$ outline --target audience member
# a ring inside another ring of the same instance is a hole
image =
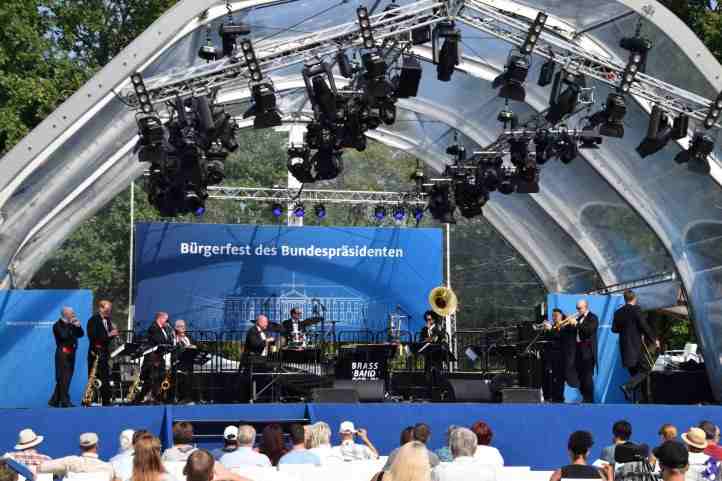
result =
[[[708,445],[705,433],[701,428],[692,427],[686,432],[681,435],[682,440],[687,446],[689,452],[688,459],[689,468],[685,476],[689,480],[695,481],[701,478],[701,474],[707,469],[707,462],[711,457],[704,452]]]
[[[259,452],[267,456],[273,466],[277,466],[280,459],[287,451],[283,438],[283,432],[279,424],[269,424],[263,429]]]
[[[678,433],[677,429],[674,425],[670,424],[663,424],[658,433],[661,439],[662,444],[667,441],[672,441],[677,439]]]
[[[80,445],[80,456],[73,455],[43,462],[38,468],[38,473],[52,473],[58,477],[64,477],[69,473],[104,473],[108,475],[108,479],[112,479],[116,477],[112,465],[99,459],[97,448],[98,441],[98,437],[96,433],[84,433],[80,435],[79,443]]]
[[[369,439],[366,429],[356,429],[352,421],[345,421],[340,424],[339,432],[341,439],[341,444],[336,448],[344,461],[350,461],[376,459],[379,457],[378,452]],[[357,433],[363,444],[359,444],[355,443],[354,438]]]
[[[151,434],[146,430],[140,429],[133,432],[131,449],[127,451],[121,456],[116,456],[111,460],[111,464],[113,467],[116,475],[120,480],[124,481],[128,479],[132,476],[135,444],[140,437]]]
[[[166,449],[162,456],[162,461],[179,462],[185,462],[190,454],[198,448],[192,445],[194,432],[192,424],[188,422],[178,422],[173,425],[172,431],[173,435],[173,447]]]
[[[459,427],[450,431],[448,438],[448,442],[453,460],[452,462],[440,465],[434,469],[434,478],[438,481],[495,481],[496,475],[492,467],[480,465],[474,461],[474,457],[477,446],[477,435],[468,428]]]
[[[292,446],[291,450],[281,457],[278,464],[303,464],[320,465],[320,459],[317,455],[310,452],[306,449],[305,440],[305,435],[306,431],[303,425],[297,424],[293,424],[289,427]]]
[[[226,453],[220,458],[219,462],[225,467],[230,469],[248,465],[264,467],[271,467],[271,462],[268,456],[255,451],[253,448],[256,436],[256,431],[251,425],[241,425],[238,429],[238,448],[232,452]]]
[[[500,467],[504,466],[504,461],[503,457],[497,448],[490,445],[493,438],[493,431],[484,421],[479,421],[472,425],[471,430],[477,435],[477,448],[474,457],[477,463],[485,465],[499,466]]]
[[[689,466],[689,456],[688,451],[684,444],[673,440],[668,440],[658,447],[654,449],[654,456],[658,459],[663,481],[685,481],[686,476]]]
[[[698,427],[704,431],[708,445],[704,452],[706,454],[714,458],[718,461],[722,460],[722,447],[719,446],[720,436],[720,430],[718,426],[709,421],[701,421]]]
[[[568,443],[568,454],[572,463],[555,471],[551,476],[550,481],[559,481],[562,479],[605,479],[600,470],[592,466],[587,465],[587,461],[591,447],[593,446],[593,439],[591,433],[584,431],[576,431],[570,435]]]
[[[219,463],[216,463],[211,453],[204,449],[198,449],[189,455],[189,456],[183,471],[187,481],[251,481],[246,478],[240,476],[230,471]]]
[[[412,435],[414,440],[420,442],[424,445],[426,445],[431,437],[431,429],[426,423],[419,423],[414,426]],[[387,461],[383,469],[388,472],[400,448],[396,448],[390,453]],[[440,464],[439,457],[433,452],[429,450],[428,455],[431,467],[434,468]]]
[[[213,450],[212,455],[215,460],[220,460],[222,456],[226,454],[231,453],[237,450],[239,446],[238,441],[238,437],[239,431],[237,426],[230,425],[225,428],[223,436],[224,438],[224,447]],[[255,430],[254,433],[255,436]]]
[[[396,458],[386,473],[377,475],[376,479],[386,481],[430,481],[431,477],[431,469],[429,455],[429,451],[425,445],[419,441],[412,441],[398,448]]]
[[[0,459],[0,481],[18,481],[18,473],[9,466],[10,461],[5,459]]]
[[[5,456],[14,460],[28,467],[32,473],[36,473],[38,468],[42,463],[51,459],[49,456],[39,453],[35,448],[43,442],[44,436],[39,436],[31,429],[22,429],[19,434],[17,443],[14,447],[15,451],[6,454]]]
[[[600,459],[608,463],[613,464],[615,463],[615,452],[617,445],[625,443],[630,440],[632,433],[632,426],[627,420],[621,420],[614,423],[612,429],[612,445],[603,448]]]
[[[340,462],[342,462],[343,458],[338,450],[333,448],[330,443],[331,435],[331,431],[330,426],[326,423],[321,421],[310,426],[309,433],[309,438],[310,452],[318,456],[322,465]]]
[[[403,446],[405,444],[414,440],[413,436],[414,426],[408,426],[402,430],[400,437],[400,442],[399,446]]]
[[[132,453],[133,445],[134,430],[130,429],[122,430],[119,436],[119,450],[117,454],[109,459],[109,462],[112,464],[117,461],[129,455],[129,453]]]
[[[161,456],[161,444],[159,439],[149,434],[142,434],[136,441],[134,445],[133,466],[133,470],[129,481],[176,481],[171,475],[166,472],[163,466]]]
[[[453,459],[450,448],[450,438],[452,431],[460,427],[461,426],[451,425],[448,429],[446,435],[446,441],[445,445],[438,449],[434,452],[438,457],[441,462],[451,462]]]

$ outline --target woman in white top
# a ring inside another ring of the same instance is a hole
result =
[[[689,467],[684,478],[688,481],[699,481],[705,479],[704,473],[708,468],[708,463],[710,456],[704,453],[704,449],[707,447],[708,443],[705,432],[701,428],[692,427],[685,433],[680,436],[687,446],[689,453]]]
[[[489,426],[482,421],[478,421],[470,428],[477,435],[477,448],[473,459],[480,464],[496,466],[500,467],[504,466],[504,460],[500,452],[495,448],[490,446],[493,436],[493,432]]]
[[[326,423],[321,421],[310,426],[308,442],[310,452],[317,455],[321,461],[321,465],[340,462],[344,461],[339,451],[331,446],[330,442],[331,434],[330,426]]]

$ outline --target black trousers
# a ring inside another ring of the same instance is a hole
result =
[[[595,365],[594,358],[588,359],[582,355],[581,350],[577,348],[575,363],[576,370],[579,381],[579,388],[585,403],[594,403],[594,384],[593,377]]]
[[[141,378],[143,382],[141,390],[135,401],[139,403],[143,402],[148,393],[151,393],[155,402],[160,402],[160,386],[166,374],[165,363],[162,357],[151,354],[146,359],[143,364],[141,372]]]
[[[110,354],[106,351],[99,351],[100,358],[99,358],[96,376],[102,383],[100,390],[101,401],[103,405],[109,405],[111,402],[111,392],[112,394],[110,383],[111,378],[110,373],[110,364],[109,366]],[[88,374],[89,376],[96,357],[89,351],[87,358],[88,370]]]
[[[60,407],[70,405],[69,389],[74,371],[75,361],[75,352],[68,353],[64,352],[60,349],[56,349],[55,356],[55,378],[56,384],[55,389],[51,398],[48,403],[53,406]]]

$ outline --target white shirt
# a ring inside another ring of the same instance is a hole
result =
[[[504,465],[504,461],[503,457],[497,448],[491,446],[481,445],[477,445],[476,451],[473,457],[476,463],[484,465],[489,465],[503,467]]]
[[[133,448],[123,453],[115,456],[111,458],[110,462],[114,469],[117,477],[122,480],[128,479],[132,476],[133,466],[134,453]]]
[[[262,329],[258,326],[256,326],[262,340],[265,342],[267,338],[265,333],[263,329]],[[266,343],[264,348],[261,354],[263,356],[267,356],[268,354],[268,344]]]
[[[372,451],[365,445],[355,443],[352,441],[343,441],[340,445],[334,448],[342,458],[345,461],[355,461],[376,459]]]
[[[271,463],[268,457],[264,454],[256,452],[250,446],[243,446],[232,452],[224,454],[219,461],[222,465],[229,469],[237,467],[252,465],[250,466],[270,467]]]
[[[471,457],[465,456],[455,458],[451,463],[443,463],[433,469],[433,478],[439,481],[496,481],[496,474],[494,469],[488,466],[483,465]]]
[[[709,455],[702,453],[697,453],[689,452],[689,468],[685,476],[685,481],[700,481],[705,478],[701,475],[707,468],[706,464],[710,457]]]
[[[313,448],[308,451],[318,456],[321,461],[321,465],[336,463],[345,461],[339,450],[333,448],[330,444],[326,444]]]
[[[578,318],[577,325],[577,337],[576,341],[577,343],[581,342],[581,340],[579,334],[579,330],[581,327],[588,314],[588,312],[586,313],[584,313],[581,318]]]

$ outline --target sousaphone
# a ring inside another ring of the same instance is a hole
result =
[[[428,298],[432,309],[438,316],[445,317],[454,314],[458,307],[458,298],[452,289],[444,286],[433,288],[431,291]]]

